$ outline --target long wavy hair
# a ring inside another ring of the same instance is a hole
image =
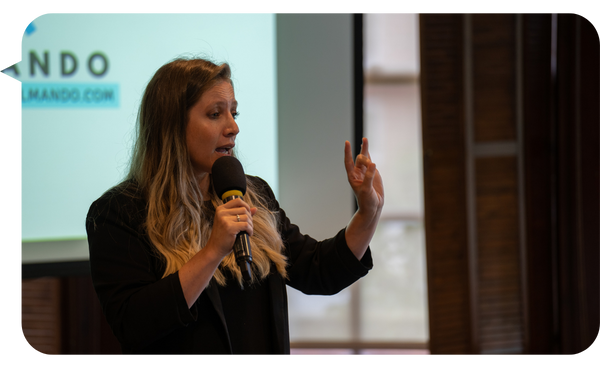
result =
[[[208,198],[203,197],[194,174],[186,143],[186,128],[190,110],[205,92],[219,82],[226,81],[232,85],[230,66],[225,63],[218,65],[205,59],[176,59],[160,67],[148,84],[143,95],[137,119],[137,135],[129,171],[125,181],[137,183],[137,191],[147,202],[147,216],[144,226],[154,249],[165,265],[164,277],[177,271],[207,243],[212,230],[212,210],[222,203],[210,184]],[[259,209],[253,218],[254,233],[251,239],[253,260],[252,271],[252,281],[265,278],[270,272],[272,263],[282,276],[286,278],[286,258],[283,254],[283,243],[278,230],[276,213],[269,210],[265,199],[259,193],[252,180],[248,180],[248,187],[244,199],[250,206]],[[232,252],[224,258],[213,277],[221,285],[225,285],[227,277],[223,271],[228,270],[241,285],[242,277]]]

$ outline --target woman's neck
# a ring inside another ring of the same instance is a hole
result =
[[[210,175],[207,173],[197,174],[196,177],[202,196],[206,199],[208,197],[208,193],[210,185]]]

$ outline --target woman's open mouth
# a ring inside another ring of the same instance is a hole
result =
[[[233,147],[234,146],[221,146],[223,147],[218,147],[215,151],[218,153],[226,155],[231,155]]]

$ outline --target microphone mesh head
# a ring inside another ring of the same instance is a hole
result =
[[[224,193],[231,190],[239,190],[243,195],[246,191],[246,177],[241,163],[234,156],[224,156],[217,159],[214,163],[211,171],[213,184],[217,195],[221,198]]]

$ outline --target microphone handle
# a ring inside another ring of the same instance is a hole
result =
[[[249,235],[244,231],[237,234],[234,244],[234,255],[243,277],[248,282],[251,278],[251,266],[252,260],[251,245]],[[233,195],[223,199],[223,202],[226,203],[231,200],[242,197],[235,195]]]

